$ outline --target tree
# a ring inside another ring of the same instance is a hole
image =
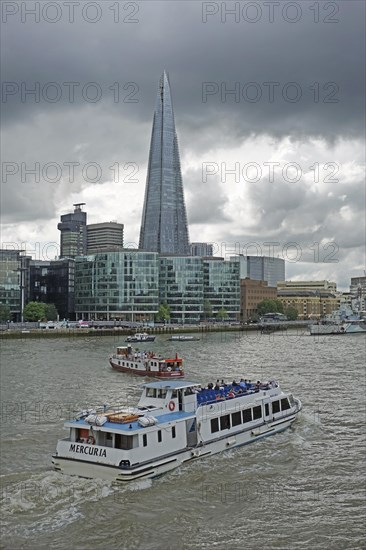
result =
[[[170,310],[169,306],[165,303],[166,304],[160,304],[158,313],[156,315],[156,320],[159,321],[164,321],[164,322],[170,319]]]
[[[25,307],[23,311],[23,316],[26,321],[37,321],[44,318],[45,316],[45,304],[41,302],[35,302],[29,302]]]
[[[221,320],[227,319],[228,315],[227,311],[223,308],[221,308],[217,313],[217,318]]]
[[[203,306],[204,310],[204,315],[205,319],[208,319],[212,317],[213,313],[213,309],[211,304],[209,300],[205,298]]]
[[[270,299],[265,299],[258,303],[257,308],[257,310],[259,315],[263,315],[266,313],[283,313],[283,305],[281,301],[280,300]]]
[[[8,305],[0,303],[0,321],[6,321],[10,319],[10,309]]]
[[[298,317],[298,312],[296,308],[292,306],[288,306],[285,310],[284,312],[288,319],[288,320],[293,321],[297,319]]]
[[[54,304],[45,304],[45,316],[48,321],[53,321],[57,320],[58,316],[58,312]]]

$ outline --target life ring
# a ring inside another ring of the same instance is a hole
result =
[[[89,436],[87,442],[89,444],[94,445],[95,443],[95,438],[93,436]]]
[[[171,412],[175,410],[175,405],[174,401],[170,401],[168,405],[168,407]]]
[[[171,367],[167,367],[167,372],[171,372],[172,368],[171,370]]]

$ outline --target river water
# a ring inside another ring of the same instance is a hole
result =
[[[205,383],[224,378],[278,379],[282,387],[301,399],[304,411],[291,429],[253,444],[187,465],[159,478],[115,487],[109,482],[64,476],[52,470],[51,457],[58,439],[66,436],[61,425],[75,410],[107,402],[111,404],[132,403],[141,393],[135,386],[144,379],[110,370],[107,356],[124,337],[88,337],[63,339],[15,340],[2,342],[1,363],[2,419],[1,425],[2,549],[88,549],[165,550],[226,548],[230,550],[255,549],[365,549],[365,360],[366,338],[362,335],[312,337],[295,332],[269,334],[217,333],[205,335],[197,342],[168,342],[166,336],[158,336],[155,342],[140,347],[170,354],[177,352],[185,359],[186,379]]]

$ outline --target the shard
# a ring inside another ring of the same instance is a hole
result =
[[[139,248],[146,251],[153,251],[165,254],[189,255],[190,251],[186,212],[177,137],[176,133],[169,80],[165,70],[160,80],[154,116],[149,157],[149,161],[140,235]]]

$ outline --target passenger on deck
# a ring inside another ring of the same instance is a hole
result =
[[[243,377],[240,381],[239,386],[243,389],[245,390],[247,387],[246,381],[244,381]]]
[[[220,390],[220,386],[217,380],[215,387],[214,385],[214,389],[215,391],[219,391]]]
[[[207,387],[209,388],[207,389],[211,389],[209,390],[213,389],[214,385],[213,387],[213,383],[210,382]]]
[[[227,396],[229,398],[233,398],[235,397],[235,393],[232,388],[228,393]]]

